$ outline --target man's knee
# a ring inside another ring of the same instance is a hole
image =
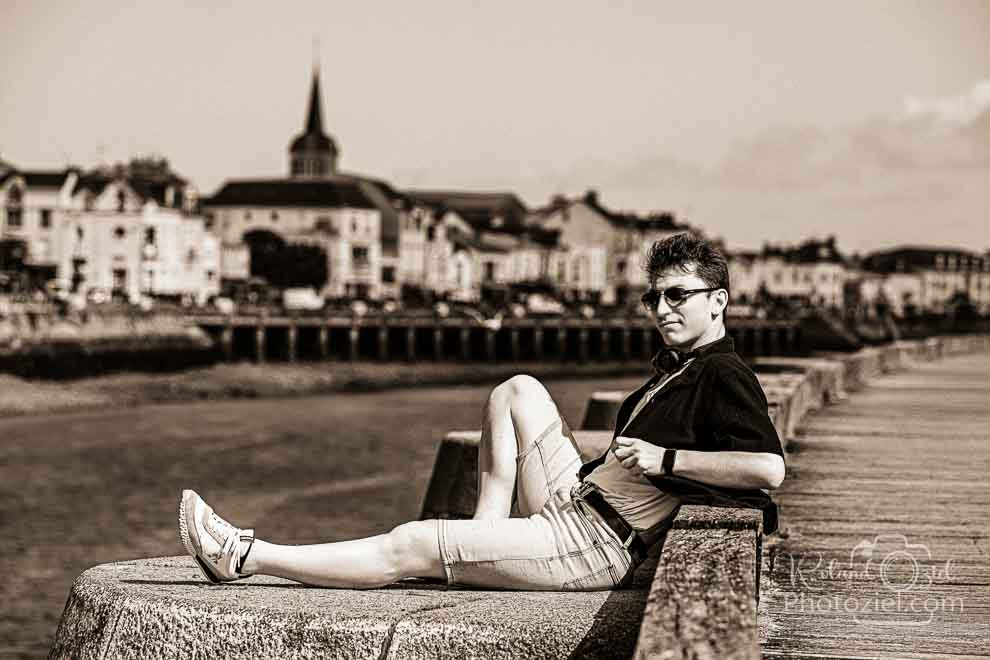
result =
[[[513,400],[529,401],[530,402],[541,399],[549,398],[546,389],[540,381],[530,375],[524,374],[518,374],[503,382],[499,387],[504,387],[506,394]]]
[[[417,574],[439,562],[439,554],[437,536],[437,520],[424,520],[404,523],[392,529],[384,538],[383,549],[388,565],[395,567],[399,574],[394,579]]]

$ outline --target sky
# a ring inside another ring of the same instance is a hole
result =
[[[512,191],[531,207],[545,204],[556,194],[576,196],[594,188],[607,208],[640,212],[669,211],[739,250],[835,235],[842,251],[862,253],[907,244],[990,250],[990,3],[985,0],[640,2],[538,1],[297,2],[0,0],[0,158],[24,169],[57,169],[71,163],[86,167],[160,154],[206,195],[229,179],[286,176],[288,143],[302,130],[314,64],[321,68],[325,126],[341,148],[340,169],[384,178],[398,187]]]

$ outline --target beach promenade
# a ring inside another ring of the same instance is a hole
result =
[[[805,419],[790,449],[787,480],[775,496],[781,505],[782,534],[767,539],[763,559],[760,610],[761,644],[764,657],[928,657],[949,658],[990,656],[990,365],[990,353],[951,356],[878,377],[869,386]]]

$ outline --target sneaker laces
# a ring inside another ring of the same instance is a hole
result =
[[[209,517],[209,523],[212,529],[216,530],[220,535],[220,537],[226,539],[231,536],[237,536],[240,530],[216,514],[215,512],[211,511]]]
[[[227,573],[233,576],[239,575],[238,568],[240,557],[240,535],[236,533],[232,533],[227,536],[225,541],[221,550],[221,559],[225,561]]]

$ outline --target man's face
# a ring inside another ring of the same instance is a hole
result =
[[[667,346],[688,351],[718,339],[722,328],[721,317],[725,294],[724,289],[708,293],[704,292],[691,294],[679,304],[672,307],[662,295],[652,315],[653,320]],[[709,287],[697,274],[693,265],[688,265],[684,271],[679,267],[674,267],[661,272],[658,278],[650,286],[657,291],[663,291],[675,287],[686,289],[703,289]]]

